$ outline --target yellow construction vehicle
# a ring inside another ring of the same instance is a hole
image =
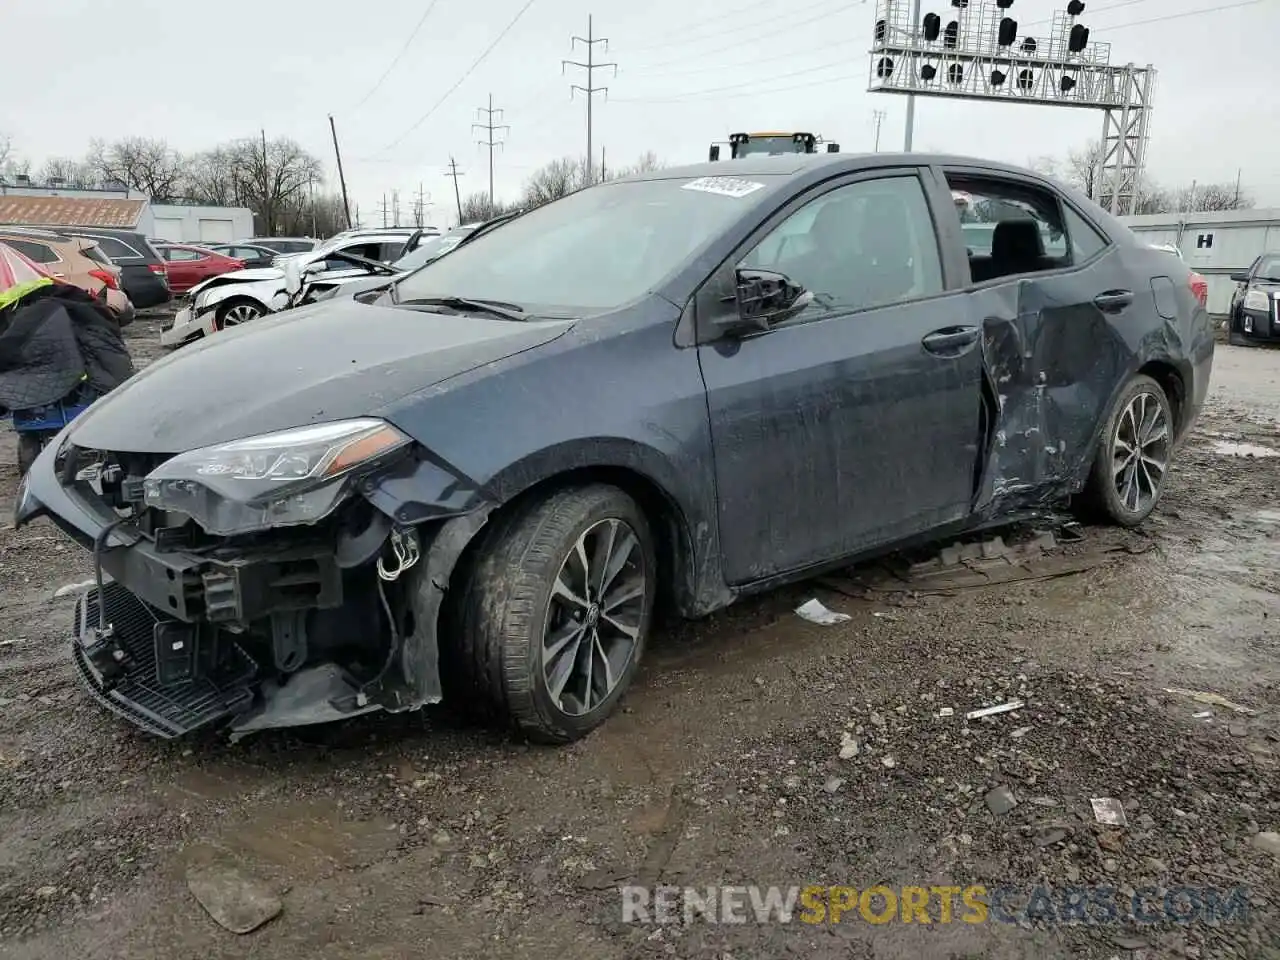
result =
[[[818,145],[824,143],[822,138],[806,132],[756,132],[732,134],[728,141],[713,143],[709,151],[709,159],[714,162],[720,159],[721,146],[727,143],[730,148],[730,157],[736,159],[748,156],[797,154],[810,154],[819,152]],[[826,152],[832,153],[839,152],[839,143],[826,143]]]

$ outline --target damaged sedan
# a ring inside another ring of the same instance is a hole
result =
[[[603,723],[633,680],[659,609],[697,618],[748,594],[900,547],[1083,506],[1119,525],[1138,525],[1159,502],[1171,460],[1206,395],[1214,346],[1210,322],[1185,265],[1147,246],[1084,195],[1027,171],[960,157],[828,155],[765,157],[657,171],[590,187],[478,233],[447,256],[378,289],[334,297],[234,328],[150,365],[72,422],[41,454],[18,492],[15,523],[48,516],[92,553],[97,583],[79,599],[72,653],[87,690],[105,706],[163,737],[218,725],[237,737],[256,731],[453,701],[543,742],[570,742]],[[967,250],[972,224],[990,223],[990,245]]]

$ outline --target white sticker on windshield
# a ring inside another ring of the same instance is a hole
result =
[[[699,191],[737,198],[745,196],[764,187],[763,183],[732,177],[713,176],[698,178],[684,185],[682,189]]]

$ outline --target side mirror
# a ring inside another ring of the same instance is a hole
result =
[[[840,149],[840,145],[837,143],[827,143],[827,153],[838,153]]]
[[[747,333],[763,331],[799,313],[813,302],[814,295],[782,273],[752,269],[740,269],[735,272],[737,314],[720,323],[726,333]]]
[[[720,156],[720,145],[712,145],[709,150],[709,159],[712,163],[718,161]]]
[[[1249,275],[1246,273],[1234,273],[1230,275],[1230,281],[1238,283],[1247,283],[1249,280]]]

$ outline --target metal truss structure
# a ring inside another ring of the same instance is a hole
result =
[[[1103,110],[1099,189],[1113,213],[1132,213],[1139,198],[1154,90],[1155,68],[1110,65],[1110,44],[1087,42],[1087,31],[1072,12],[1055,12],[1048,30],[1022,36],[1011,16],[1013,1],[933,0],[945,8],[932,15],[934,31],[926,31],[926,17],[919,16],[920,0],[877,0],[873,44],[870,54],[869,91],[955,99],[1009,102]]]

